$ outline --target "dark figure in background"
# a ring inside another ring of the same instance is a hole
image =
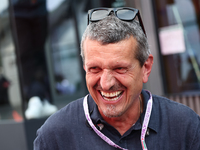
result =
[[[112,7],[112,3],[116,1],[114,0],[100,0],[100,6],[103,7],[108,7],[108,8]],[[86,12],[90,9],[92,8],[92,0],[86,0],[85,5],[84,11]]]
[[[9,104],[8,91],[8,89],[10,85],[10,83],[7,79],[3,74],[0,74],[0,105],[2,105]]]
[[[112,7],[112,3],[116,1],[114,0],[101,0],[101,6],[104,7],[110,7],[108,8]]]
[[[16,28],[16,33],[17,37],[16,42],[18,47],[17,52],[21,65],[23,88],[26,100],[29,102],[31,98],[36,97],[38,104],[46,100],[46,102],[51,102],[50,92],[49,85],[45,54],[45,44],[47,36],[48,30],[48,14],[46,6],[46,0],[12,0],[12,5],[14,12],[14,20]],[[33,116],[31,117],[28,114],[27,118],[34,118]],[[31,104],[28,104],[28,107],[31,107]],[[37,101],[35,99],[31,101]],[[33,111],[32,110],[31,115]]]

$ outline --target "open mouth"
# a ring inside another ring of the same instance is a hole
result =
[[[103,100],[110,101],[114,101],[118,100],[121,95],[122,95],[123,91],[119,91],[107,93],[107,92],[100,91],[101,96],[105,99]]]

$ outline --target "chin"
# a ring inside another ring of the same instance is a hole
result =
[[[116,106],[112,105],[107,105],[105,109],[103,111],[102,109],[102,113],[107,117],[110,118],[114,118],[119,117],[123,115],[123,112],[118,110],[116,110]]]

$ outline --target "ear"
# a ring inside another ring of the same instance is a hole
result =
[[[151,53],[148,58],[145,62],[143,66],[143,83],[146,83],[148,80],[149,75],[150,75],[153,63],[153,56]]]

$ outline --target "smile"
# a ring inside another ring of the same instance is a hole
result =
[[[109,93],[101,91],[100,92],[101,94],[104,99],[104,100],[109,101],[114,101],[118,100],[121,95],[122,95],[123,91],[118,91]]]

